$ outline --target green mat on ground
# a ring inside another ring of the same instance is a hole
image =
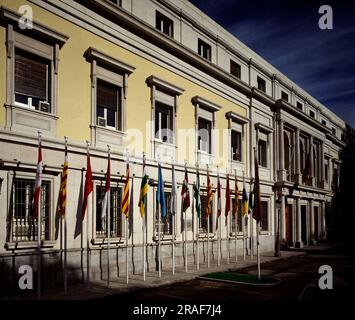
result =
[[[216,273],[211,273],[203,275],[203,277],[212,279],[221,280],[226,280],[230,281],[241,282],[257,284],[271,284],[279,282],[277,281],[279,280],[273,278],[267,277],[263,277],[259,280],[257,276],[256,275],[244,274],[240,274],[229,272],[214,272]]]

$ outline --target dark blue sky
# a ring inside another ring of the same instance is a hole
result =
[[[297,84],[341,117],[355,129],[355,1],[351,0],[322,1],[314,0],[303,1],[287,0],[190,0],[196,6],[234,35]],[[318,21],[321,16],[318,12],[320,6],[327,4],[333,8],[333,30],[321,30],[318,26]]]

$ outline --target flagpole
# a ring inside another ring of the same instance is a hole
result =
[[[125,230],[126,234],[126,284],[130,283],[129,282],[129,272],[128,255],[128,243],[129,239],[128,226],[129,221],[128,218],[129,214],[129,210],[128,208],[128,213],[126,216]],[[126,160],[127,170],[129,169],[129,154],[127,150]],[[129,200],[127,205],[129,206]],[[127,191],[130,192],[130,190]],[[129,180],[129,177],[128,178]]]
[[[158,277],[161,278],[161,240],[161,203],[160,205],[157,201],[157,206],[159,206],[158,215]],[[159,168],[160,164],[160,159],[158,155],[158,177],[159,175],[159,170],[161,170],[161,168]],[[157,191],[160,192],[160,190]],[[159,186],[158,187],[159,189]]]
[[[227,252],[227,264],[229,264],[230,260],[230,239],[228,229],[229,231],[228,224],[229,226],[228,215],[231,212],[229,211],[228,210],[227,215],[225,215],[226,223],[225,221],[226,228]],[[226,187],[226,192],[231,192],[228,190],[229,188],[229,175],[228,178],[228,188]],[[228,199],[230,200],[229,196],[226,195],[226,199]],[[226,172],[228,176],[228,168],[226,168]],[[230,204],[230,201],[229,202]],[[227,203],[226,204],[227,206]]]
[[[220,243],[221,239],[220,230],[220,215],[221,211],[220,204],[221,199],[219,198],[217,200],[218,204],[217,202],[218,209],[217,207],[218,214],[217,221],[218,230],[217,231],[217,264],[219,267],[220,263]],[[217,188],[218,187],[219,188],[218,192],[219,192],[220,192],[220,183],[219,171],[219,167],[217,166],[218,184]],[[218,193],[218,197],[221,195]]]
[[[238,213],[238,194],[235,194],[235,206],[236,206],[234,218],[234,224],[235,230],[234,234],[235,238],[235,262],[239,261],[238,260],[237,253],[237,229],[238,223],[237,225]],[[237,171],[235,168],[234,172],[235,176],[235,186],[237,183]],[[237,193],[237,189],[235,188],[236,193]]]
[[[91,288],[90,287],[90,245],[89,228],[89,215],[90,209],[89,211],[90,206],[89,205],[89,201],[87,201],[87,220],[86,224],[87,242],[87,282],[87,289]],[[87,148],[87,158],[89,155],[89,142],[90,141],[86,140]],[[87,169],[88,171],[88,168]]]
[[[197,270],[199,270],[199,228],[200,224],[201,206],[200,201],[201,203],[199,196],[200,198],[200,185],[198,167],[198,163],[196,163],[197,171],[195,187],[196,197],[195,201],[196,205],[196,209],[195,211],[197,215],[197,224],[196,233],[197,239],[196,237],[197,251],[197,258],[196,260]]]
[[[67,212],[63,212],[62,217],[64,220],[64,293],[66,296],[67,292],[67,224],[66,213]],[[68,137],[64,136],[65,142],[65,148],[66,152],[67,153],[67,149]],[[66,205],[65,207],[65,211],[66,211]],[[66,156],[68,155],[66,153]]]
[[[110,190],[108,191],[107,202],[107,212],[106,216],[107,228],[107,287],[111,286],[110,285]],[[110,162],[110,145],[107,145],[108,149],[108,158]]]
[[[174,191],[172,195],[171,203],[173,207],[170,208],[170,209],[172,216],[172,273],[174,276],[175,272],[175,212],[175,207],[176,199],[173,198],[176,197],[176,193],[175,176],[175,172],[174,161],[173,157],[171,157],[172,165],[172,189],[174,189]]]
[[[260,258],[259,241],[259,234],[260,222],[258,222],[256,223],[257,231],[257,258],[258,274],[258,278],[260,281],[261,276],[260,263]]]
[[[246,239],[245,234],[245,217],[243,214],[242,219],[242,229],[243,245],[243,261],[245,261],[246,257],[245,243]]]
[[[145,227],[146,211],[146,203],[145,203],[144,204],[144,215],[142,219],[142,224],[143,242],[143,281],[147,280],[146,279],[146,255],[145,238],[145,233],[146,225]],[[142,179],[144,179],[144,175],[146,174],[145,169],[145,154],[143,151],[143,175]],[[145,202],[144,200],[144,197],[143,200]]]
[[[208,213],[207,211],[206,213],[207,217],[207,268],[211,267],[210,266],[210,259],[209,242],[210,225],[210,223],[209,218],[210,214],[209,210],[211,209],[207,208]],[[209,178],[208,163],[207,165],[207,175]],[[209,203],[206,205],[209,206]]]
[[[183,213],[184,213],[184,245],[185,253],[184,251],[185,257],[185,272],[187,272],[187,218],[186,213],[187,207]],[[187,171],[187,163],[185,160],[185,174]],[[188,188],[188,185],[185,186]],[[185,201],[185,199],[182,200]],[[184,203],[183,206],[184,208]],[[185,177],[184,178],[185,180]]]
[[[41,234],[42,230],[41,225],[41,187],[39,193],[37,211],[38,209],[37,216],[37,230],[38,234],[37,237],[38,245],[37,264],[38,268],[37,285],[38,286],[37,291],[38,299],[42,298],[41,297]],[[39,145],[41,149],[41,133],[39,130],[38,132]],[[42,162],[40,165],[42,166]],[[42,173],[43,172],[39,173],[42,174]]]

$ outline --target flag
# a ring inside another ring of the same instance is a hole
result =
[[[157,204],[160,204],[160,208],[162,217],[165,218],[167,214],[166,203],[164,189],[164,182],[162,174],[162,171],[160,163],[158,163],[158,185],[156,197]]]
[[[188,178],[187,169],[185,165],[185,175],[181,192],[182,202],[182,211],[185,212],[190,205],[190,197],[188,185]]]
[[[226,185],[226,191],[225,198],[226,202],[225,203],[225,216],[227,217],[230,211],[230,207],[231,201],[230,193],[229,178],[229,174],[227,174]]]
[[[235,195],[234,202],[233,214],[236,219],[238,212],[238,199],[239,195],[238,182],[236,174],[235,177],[235,193],[234,191]]]
[[[107,217],[106,216],[107,204],[110,198],[110,153],[108,153],[108,163],[106,176],[105,193],[104,197],[102,200],[102,207],[101,218]]]
[[[126,178],[125,182],[123,195],[122,202],[122,213],[126,215],[126,219],[127,218],[129,214],[130,196],[130,170],[129,163],[127,163],[126,172]]]
[[[197,170],[196,175],[196,182],[194,186],[194,192],[195,206],[197,217],[200,218],[201,214],[201,207],[200,190],[200,184],[199,173]]]
[[[245,187],[245,180],[243,176],[243,184],[242,199],[242,203],[241,214],[244,216],[248,214],[248,198],[247,193]]]
[[[217,184],[217,216],[218,218],[221,214],[221,191],[220,178],[219,173],[218,171]]]
[[[39,137],[38,152],[38,158],[37,169],[36,173],[35,186],[33,198],[33,214],[34,218],[38,219],[39,212],[40,210],[39,206],[41,190],[42,178],[42,168],[43,170],[42,154],[41,141]]]
[[[254,195],[253,214],[253,218],[258,222],[260,222],[262,217],[262,210],[261,201],[260,186],[259,173],[258,171],[259,167],[257,157],[255,152],[255,174],[254,191]]]
[[[58,213],[64,216],[66,211],[67,193],[67,187],[68,167],[68,159],[67,148],[67,144],[65,144],[65,153],[63,170],[61,179],[61,183],[59,195],[58,209]]]
[[[171,195],[171,199],[170,208],[172,215],[174,215],[176,214],[177,194],[177,190],[175,178],[175,168],[173,163],[172,166],[172,180]]]
[[[93,183],[91,167],[90,159],[89,148],[87,151],[87,166],[85,183],[84,190],[84,200],[82,210],[82,218],[84,218],[87,206],[88,200],[88,198],[90,194],[93,190]]]
[[[207,208],[206,215],[209,216],[212,214],[212,205],[213,195],[211,181],[208,170],[207,172]]]
[[[143,158],[143,174],[141,184],[140,192],[139,203],[138,205],[140,209],[140,213],[142,218],[144,218],[145,213],[146,209],[147,196],[148,190],[148,177],[146,173],[145,158],[144,156]]]
[[[248,213],[251,213],[253,210],[253,192],[252,187],[249,193],[249,204]]]

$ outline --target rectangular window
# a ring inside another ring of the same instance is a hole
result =
[[[173,21],[158,11],[156,11],[156,29],[160,31],[166,35],[170,37],[173,37]]]
[[[230,60],[230,73],[240,79],[241,79],[241,66],[239,64],[232,60]]]
[[[267,142],[259,139],[258,144],[258,155],[259,165],[263,167],[267,167]]]
[[[33,109],[44,112],[51,113],[51,61],[45,59],[17,48],[15,51],[14,83],[15,89],[15,102],[25,105]]]
[[[266,81],[260,77],[258,75],[257,79],[257,83],[258,89],[264,92],[266,92]]]
[[[119,87],[104,81],[98,79],[97,84],[97,125],[103,127],[121,131],[122,129],[122,113],[121,108],[120,89]]]
[[[288,98],[289,98],[288,94],[286,92],[282,91],[281,94],[281,99],[287,101],[288,103]]]
[[[315,118],[315,112],[311,110],[309,112],[310,117]]]
[[[327,124],[328,123],[324,120],[322,120],[321,122],[325,127]]]
[[[123,223],[121,208],[122,196],[122,189],[119,187],[112,187],[111,185],[110,192],[110,237],[122,237]],[[105,194],[105,185],[101,185],[96,187],[96,236],[103,238],[107,237],[107,222],[106,218],[102,218],[102,202],[104,198]]]
[[[174,143],[173,124],[173,109],[160,103],[157,103],[155,107],[155,138],[162,141],[163,142]]]
[[[211,154],[211,121],[207,120],[203,118],[199,117],[198,122],[198,150],[201,151]]]
[[[231,136],[231,142],[232,160],[235,161],[242,161],[242,136],[240,132],[233,130],[232,129]]]
[[[111,2],[121,7],[122,5],[122,0],[108,0]]]
[[[36,180],[15,178],[13,183],[12,192],[12,241],[36,241],[38,238],[38,226],[37,221],[33,216],[33,196],[35,181]],[[40,201],[40,208],[42,219],[41,240],[49,240],[49,229],[50,197],[50,183],[46,181],[42,181]]]
[[[296,103],[296,107],[301,110],[303,110],[303,104],[298,101]]]
[[[199,221],[199,233],[207,233],[208,231],[208,222],[206,214],[207,210],[207,195],[201,195],[201,215]],[[212,219],[213,214],[212,214],[208,216],[209,222],[209,232],[212,233],[213,227],[213,217]],[[212,202],[212,212],[213,210],[213,200]]]
[[[171,192],[164,192],[165,194],[167,213],[166,217],[163,219],[161,216],[160,223],[160,231],[161,235],[172,235],[172,221],[171,202]],[[160,211],[156,209],[156,217],[155,215],[156,221],[155,219],[156,223],[155,225],[156,229],[156,235],[158,235],[159,229],[159,217]]]
[[[262,208],[262,216],[261,220],[260,225],[262,231],[266,231],[269,230],[268,210],[268,201],[263,201],[261,202]]]
[[[211,61],[211,46],[202,40],[200,39],[198,39],[198,54],[204,58],[210,61]]]
[[[333,135],[336,135],[336,129],[334,128],[331,129]]]

